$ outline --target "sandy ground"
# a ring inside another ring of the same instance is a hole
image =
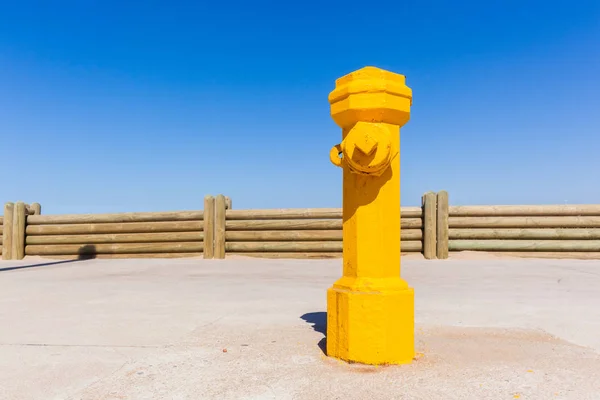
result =
[[[464,254],[447,261],[426,261],[410,256],[403,259],[403,275],[416,290],[416,332],[418,357],[412,365],[383,367],[349,365],[327,358],[323,353],[326,312],[325,291],[341,274],[341,260],[273,260],[251,259],[203,260],[91,260],[70,262],[36,259],[0,263],[0,399],[438,399],[600,399],[600,261],[575,260],[540,260]]]

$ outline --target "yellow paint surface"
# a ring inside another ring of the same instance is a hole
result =
[[[413,93],[406,85],[404,76],[372,67],[366,67],[336,80],[336,89],[329,95],[332,119],[342,128],[342,142],[331,149],[330,158],[333,164],[343,168],[343,275],[328,291],[327,352],[329,356],[348,361],[374,365],[410,363],[415,355],[414,344],[414,292],[400,276],[400,129],[409,119]]]

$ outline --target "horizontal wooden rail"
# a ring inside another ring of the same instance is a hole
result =
[[[265,219],[269,220],[282,219],[342,219],[342,213],[341,209],[333,208],[298,208],[294,209],[256,209],[226,210],[226,220],[261,220]]]
[[[88,257],[81,257],[82,259],[92,258],[105,259],[117,259],[140,258],[179,258],[202,257],[202,252],[178,252],[176,253],[125,253],[103,254],[94,254]],[[53,254],[51,255],[44,255],[44,258],[64,260],[76,260],[80,258],[77,254]]]
[[[78,244],[70,245],[29,245],[25,246],[25,255],[74,255],[81,254],[82,250],[86,254],[102,254],[165,253],[188,252],[203,252],[203,242],[181,242],[179,243],[129,243],[86,245],[83,246]]]
[[[203,231],[203,221],[180,221],[178,222],[135,222],[113,223],[66,224],[48,225],[27,225],[26,232],[27,235],[45,235],[78,234],[105,233],[111,234],[118,233],[140,233],[163,232],[170,232]]]
[[[31,215],[28,219],[28,225],[55,224],[78,224],[101,223],[145,222],[183,221],[203,220],[203,211],[174,211],[172,212],[143,212],[123,213],[101,214],[76,214],[54,215]]]
[[[325,259],[342,258],[343,255],[342,252],[227,252],[227,256],[238,256],[260,258],[283,259]]]
[[[582,252],[583,251],[575,252],[563,251],[559,252],[529,251],[520,251],[516,252],[506,251],[501,252],[491,252],[490,254],[513,257],[526,258],[542,258],[563,259],[567,259],[596,260],[600,259],[600,252],[592,252],[588,251]]]
[[[562,228],[554,229],[550,228],[534,229],[512,229],[508,228],[490,229],[482,228],[466,229],[454,228],[449,230],[450,239],[582,239],[580,240],[596,239],[600,240],[600,229],[596,228],[573,228],[569,229]]]
[[[449,215],[452,217],[462,216],[467,217],[492,216],[586,216],[600,216],[600,205],[593,204],[589,205],[500,205],[478,206],[449,206]]]
[[[227,252],[287,252],[341,252],[344,244],[340,241],[321,241],[319,242],[227,242],[225,245]],[[401,251],[422,251],[422,241],[401,241]]]
[[[258,209],[236,210],[226,210],[226,220],[260,220],[289,219],[342,219],[342,208],[299,208],[297,209]],[[402,217],[411,218],[417,218],[422,216],[422,209],[419,207],[401,207],[401,213]]]
[[[600,217],[587,216],[581,217],[574,216],[556,217],[541,217],[449,217],[449,228],[600,228]]]
[[[299,219],[297,220],[226,220],[225,227],[226,232],[234,230],[342,230],[342,219]]]
[[[342,230],[275,230],[273,231],[228,231],[225,235],[227,241],[315,241],[342,241]],[[421,240],[424,232],[420,229],[405,229],[401,231],[401,240]]]
[[[171,232],[167,233],[145,233],[123,234],[94,234],[72,235],[50,235],[26,236],[26,245],[51,244],[90,244],[113,243],[137,243],[160,242],[183,242],[202,241],[203,237],[203,232]]]
[[[335,230],[342,230],[342,220],[338,219],[299,219],[295,220],[290,220],[226,220],[226,231],[239,230],[326,230],[330,229]],[[401,225],[402,229],[413,229],[422,227],[422,219],[418,218],[401,218]]]
[[[483,251],[543,251],[547,252],[570,251],[585,251],[600,252],[600,240],[449,240],[449,247],[450,251],[466,251],[470,250]]]

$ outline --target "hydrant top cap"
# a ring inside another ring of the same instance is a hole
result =
[[[404,75],[391,72],[371,66],[367,66],[344,76],[336,80],[336,88],[329,94],[329,103],[335,103],[344,99],[351,95],[365,93],[385,93],[396,96],[407,98],[412,100],[412,90],[405,84],[406,80]]]
[[[336,86],[341,86],[349,83],[353,81],[361,79],[378,80],[388,80],[397,82],[405,85],[405,76],[400,74],[395,73],[371,66],[367,66],[352,72],[336,80]]]

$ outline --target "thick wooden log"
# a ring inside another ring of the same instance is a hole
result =
[[[169,232],[167,233],[145,233],[123,234],[100,234],[78,235],[39,235],[26,237],[26,245],[57,244],[91,244],[114,243],[149,243],[172,242],[187,242],[202,241],[204,232]]]
[[[299,208],[297,209],[260,209],[238,210],[227,210],[227,220],[260,220],[264,219],[268,220],[281,219],[287,220],[294,219],[342,219],[342,208]],[[422,218],[422,211],[420,207],[401,207],[401,214],[402,218]]]
[[[556,259],[571,259],[596,260],[600,259],[600,252],[502,252],[500,253],[489,253],[492,254],[496,254],[504,256],[518,257],[523,258],[533,258]]]
[[[204,243],[203,258],[208,259],[214,258],[214,235],[215,213],[215,200],[213,196],[207,195],[204,199],[204,236]]]
[[[435,192],[428,192],[423,195],[422,200],[424,233],[423,242],[423,254],[425,259],[436,259],[436,237],[437,231],[436,226],[437,198]]]
[[[572,216],[567,216],[563,217],[449,217],[449,228],[600,228],[600,217],[586,216],[582,217]]]
[[[342,229],[342,219],[298,219],[296,220],[226,220],[226,232],[237,230],[247,230],[251,231],[256,230],[328,230],[326,229],[338,230]]]
[[[17,202],[14,208],[13,221],[12,244],[12,260],[20,260],[24,258],[25,254],[24,250],[25,248],[25,230],[27,215],[26,206],[24,202]]]
[[[13,226],[14,204],[15,203],[9,202],[4,205],[3,231],[2,234],[3,238],[2,247],[2,260],[8,260],[12,259],[12,246]]]
[[[449,207],[449,213],[451,217],[455,217],[462,216],[466,217],[485,216],[600,216],[600,204],[592,204],[590,205],[497,205],[475,206],[453,206]]]
[[[86,245],[81,245],[77,244],[71,245],[27,245],[25,248],[26,255],[75,255],[83,253],[87,255],[102,254],[123,254],[148,253],[203,252],[203,242],[181,242],[179,243],[130,243]]]
[[[438,259],[447,259],[449,251],[448,247],[449,233],[449,196],[447,191],[441,191],[437,193],[437,233],[436,254]]]
[[[342,219],[292,219],[290,220],[226,220],[226,231],[239,230],[325,230],[329,229],[342,230]],[[422,228],[422,218],[401,218],[401,229],[413,229]]]
[[[491,229],[481,228],[454,228],[449,230],[450,239],[558,239],[579,239],[588,240],[593,239],[600,240],[600,229],[596,228],[584,228],[580,229],[576,228],[556,229],[547,228],[537,229],[520,229],[516,228],[512,229],[508,228]]]
[[[273,220],[280,219],[284,220],[297,219],[342,219],[342,213],[341,209],[335,208],[298,208],[296,209],[257,209],[235,210],[227,210],[226,215],[227,220]]]
[[[67,224],[49,225],[28,225],[26,228],[26,235],[56,235],[104,233],[105,234],[128,233],[174,232],[198,232],[203,230],[203,221],[181,221],[177,222],[136,222],[114,223]]]
[[[572,252],[577,251],[583,251],[600,252],[600,240],[450,240],[449,245],[450,251],[532,251],[553,252],[568,251]]]
[[[231,241],[235,242],[238,241],[342,241],[342,230],[276,230],[274,231],[227,231],[225,235],[228,242]]]
[[[274,259],[326,259],[343,258],[343,252],[286,252],[282,253],[274,252],[228,252],[226,257],[235,256]],[[406,252],[401,255],[411,255],[416,253],[414,252]]]
[[[276,252],[227,252],[227,257],[233,256],[237,256],[257,258],[278,259],[323,259],[342,258],[342,252],[282,252],[284,253]]]
[[[215,202],[215,226],[214,249],[214,257],[217,259],[225,259],[226,246],[225,248],[226,240],[225,234],[226,230],[226,211],[227,207],[226,200],[224,196],[220,194],[216,197]]]
[[[127,259],[138,258],[142,259],[147,258],[165,258],[163,259],[181,258],[202,257],[202,252],[182,252],[180,253],[136,253],[126,254],[122,253],[118,254],[93,254],[88,257],[83,258],[86,259],[90,259],[94,258],[103,259]],[[42,257],[48,259],[67,260],[77,260],[79,259],[78,255],[68,254],[64,255],[45,255]]]
[[[227,241],[342,241],[342,230],[276,230],[274,231],[227,231],[225,235]],[[401,240],[421,240],[424,232],[420,229],[406,229],[401,231]]]
[[[342,252],[343,245],[341,241],[324,241],[316,242],[226,242],[226,251],[228,252]],[[422,251],[422,241],[401,241],[401,251]]]
[[[32,215],[28,220],[28,225],[55,224],[78,224],[101,223],[147,222],[184,221],[194,221],[203,219],[203,211],[175,211],[171,212],[144,212],[100,214],[76,214],[54,215]]]
[[[32,212],[31,216],[32,215],[41,215],[41,204],[39,203],[33,203],[30,205],[30,209]]]

